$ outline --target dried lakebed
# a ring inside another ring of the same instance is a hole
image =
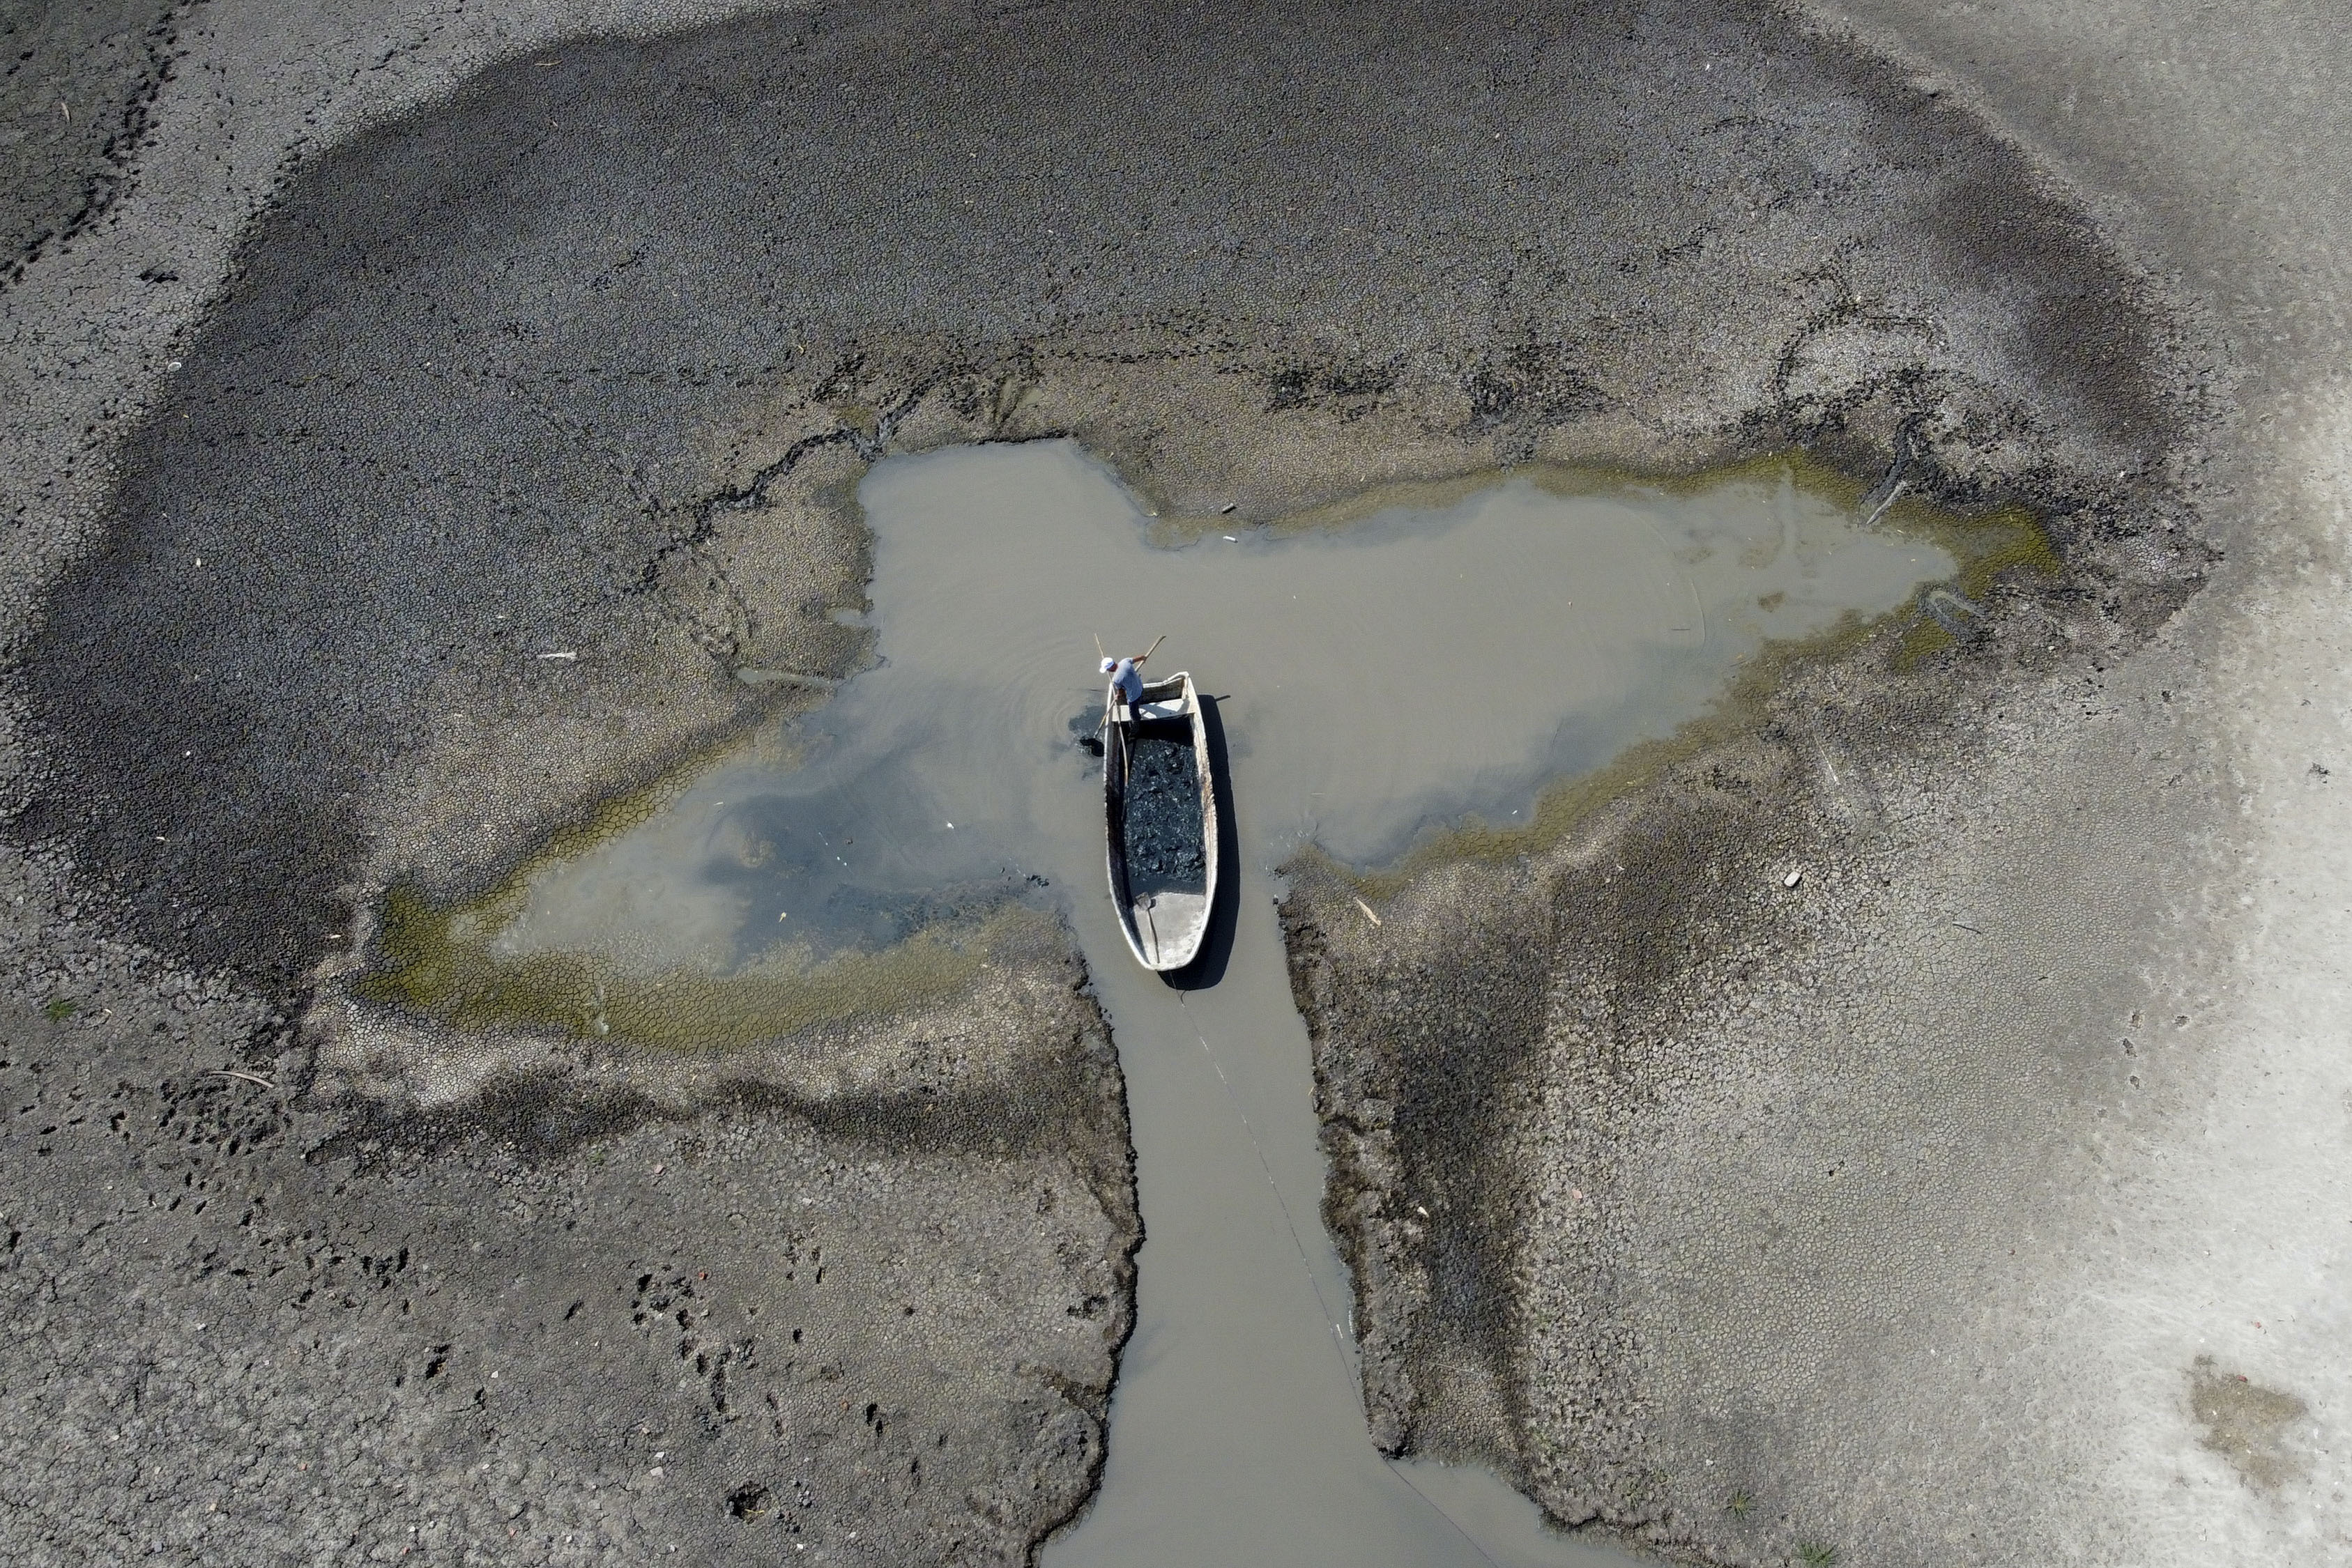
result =
[[[2031,556],[2039,538],[2011,514],[1969,523],[1775,461],[1667,487],[1544,467],[1369,497],[1331,514],[1255,529],[1150,517],[1113,476],[1067,442],[955,448],[880,463],[857,492],[874,537],[869,612],[879,658],[812,716],[772,729],[709,766],[582,852],[541,857],[482,898],[452,908],[397,898],[363,992],[473,1029],[511,1027],[705,1047],[747,1044],[800,1024],[952,993],[1055,912],[1073,925],[1126,1072],[1145,1221],[1138,1326],[1123,1357],[1103,1490],[1045,1560],[1051,1563],[1559,1562],[1595,1553],[1554,1535],[1484,1471],[1385,1463],[1368,1440],[1347,1330],[1349,1282],[1318,1220],[1326,1182],[1307,1051],[1274,912],[1275,866],[1308,842],[1347,861],[1390,862],[1475,814],[1496,830],[1534,819],[1545,780],[1586,772],[1720,706],[1729,678],[1778,650],[1832,643],[1908,606],[1914,639],[1937,640],[1985,571]],[[1139,647],[1166,632],[1156,671],[1190,667],[1211,698],[1232,785],[1235,884],[1202,972],[1171,988],[1131,965],[1103,889],[1097,768],[1082,744],[1098,715],[1094,643]]]
[[[1669,472],[1799,445],[1867,476],[1896,458],[1937,498],[2032,497],[2066,570],[1940,608],[1972,646],[1889,669],[1891,644],[1946,630],[1924,602],[1857,652],[1778,674],[1770,698],[1550,848],[1327,879],[1297,856],[1282,911],[1335,1143],[1379,1437],[1488,1463],[1566,1520],[1598,1517],[1698,1561],[1779,1564],[1810,1542],[1857,1563],[2273,1563],[2340,1552],[2347,1368],[2341,1348],[2345,713],[2340,690],[2343,215],[2311,185],[2339,135],[2337,41],[2287,14],[1994,29],[1927,5],[950,7],[750,15],[734,5],[365,7],[203,6],[142,62],[152,7],[38,45],[16,80],[54,127],[37,162],[108,141],[98,183],[25,187],[75,228],[10,287],[8,724],[8,1212],[10,1556],[292,1563],[413,1540],[420,1554],[759,1563],[854,1547],[877,1562],[1019,1561],[1094,1493],[1138,1241],[1124,1083],[1067,930],[1003,931],[978,986],[940,1006],[730,1052],[586,1042],[577,1018],[499,1061],[491,1031],[416,1030],[355,1062],[287,1021],[394,883],[470,899],[560,828],[824,688],[739,681],[739,667],[849,678],[876,637],[836,622],[871,576],[852,488],[881,453],[1071,434],[1162,511],[1274,518],[1381,484],[1547,459]],[[612,1030],[677,1022],[613,996]]]

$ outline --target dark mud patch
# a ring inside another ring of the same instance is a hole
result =
[[[683,1100],[600,1079],[616,1068],[625,1076],[629,1059],[559,1071],[499,1077],[460,1104],[427,1110],[367,1105],[311,1153],[316,1161],[352,1160],[362,1169],[397,1156],[437,1157],[470,1147],[499,1149],[529,1166],[572,1160],[584,1148],[646,1128],[692,1124],[712,1114],[751,1120],[786,1119],[803,1124],[831,1143],[876,1155],[1031,1158],[1070,1147],[1081,1129],[1123,1137],[1123,1113],[1114,1056],[1098,1032],[1031,1062],[1021,1082],[976,1086],[915,1079],[886,1092],[860,1092],[818,1096],[795,1087],[785,1074],[760,1075],[755,1062]]]
[[[1317,1040],[1376,1033],[1384,1050],[1377,1073],[1368,1059],[1318,1050],[1315,1087],[1329,1173],[1322,1216],[1351,1275],[1372,1439],[1386,1453],[1465,1458],[1475,1450],[1437,1434],[1521,1428],[1514,1374],[1517,1296],[1513,1289],[1533,1205],[1507,1137],[1519,1113],[1529,1054],[1541,1048],[1546,1016],[1543,976],[1525,956],[1547,935],[1523,904],[1499,899],[1471,901],[1444,939],[1371,983],[1339,988],[1317,925],[1299,915],[1307,897],[1295,883],[1282,911],[1293,998]]]
[[[2224,1458],[2250,1488],[2265,1492],[2309,1474],[2309,1459],[2295,1450],[2291,1430],[2309,1416],[2308,1406],[2298,1396],[2250,1381],[2244,1375],[2221,1372],[2212,1358],[2200,1356],[2189,1370],[2189,1407],[2200,1428],[2200,1445]]]

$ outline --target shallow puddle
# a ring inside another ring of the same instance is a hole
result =
[[[1351,1365],[1346,1281],[1318,1221],[1322,1178],[1304,1028],[1292,1009],[1268,872],[1307,837],[1359,863],[1394,857],[1422,831],[1475,811],[1500,823],[1529,812],[1538,789],[1700,714],[1767,639],[1805,638],[1900,606],[1957,563],[1928,541],[1863,531],[1849,507],[1775,470],[1672,491],[1553,473],[1502,478],[1437,507],[1396,507],[1319,528],[1209,530],[1170,549],[1113,476],[1066,443],[959,449],[882,463],[859,491],[875,535],[871,607],[881,660],[810,718],[747,747],[646,821],[580,858],[542,867],[457,936],[491,967],[588,955],[613,977],[755,967],[763,975],[817,971],[1015,900],[1054,904],[1073,922],[1115,1034],[1129,1084],[1145,1225],[1139,1327],[1121,1366],[1104,1490],[1086,1517],[1045,1552],[1047,1564],[1413,1564],[1622,1561],[1542,1531],[1531,1507],[1481,1472],[1383,1464],[1368,1441]],[[1097,644],[1134,653],[1165,632],[1151,674],[1190,669],[1212,698],[1228,747],[1241,891],[1230,945],[1210,987],[1180,990],[1141,972],[1126,952],[1104,883],[1099,766],[1081,745],[1097,716]]]
[[[1928,543],[1860,531],[1845,511],[1782,474],[1678,494],[1628,486],[1596,492],[1567,476],[1502,480],[1438,511],[1395,508],[1316,530],[1210,532],[1184,549],[1158,548],[1118,480],[1066,443],[961,449],[883,463],[859,491],[875,535],[871,614],[880,629],[881,666],[849,682],[820,713],[709,776],[679,803],[591,856],[541,871],[524,910],[495,936],[501,953],[595,950],[643,965],[740,962],[781,944],[815,956],[886,943],[1034,883],[1068,850],[1100,857],[1091,760],[1077,746],[1098,715],[1095,644],[1133,653],[1167,633],[1150,673],[1189,668],[1217,704],[1265,859],[1279,859],[1301,835],[1357,863],[1391,858],[1420,831],[1475,811],[1501,823],[1525,812],[1542,781],[1592,768],[1635,739],[1667,734],[1714,699],[1727,672],[1769,639],[1801,638],[1900,604],[1954,563]]]

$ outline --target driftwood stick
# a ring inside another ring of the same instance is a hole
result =
[[[1905,494],[1908,487],[1908,479],[1898,479],[1885,497],[1870,515],[1862,526],[1866,529],[1875,526],[1881,517]]]

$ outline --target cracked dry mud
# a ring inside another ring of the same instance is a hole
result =
[[[864,544],[848,493],[875,455],[963,440],[1075,434],[1169,514],[1264,516],[1535,456],[1666,470],[1794,444],[1959,505],[2022,497],[2045,517],[2063,572],[2001,579],[1924,659],[1873,643],[1790,682],[1558,833],[1388,878],[1370,927],[1336,870],[1302,862],[1286,919],[1330,1120],[1333,1220],[1357,1267],[1369,1408],[1380,1442],[1493,1461],[1564,1521],[1600,1520],[1711,1561],[1770,1562],[1825,1541],[1853,1563],[2339,1561],[2346,1365],[2326,1307],[2262,1252],[2340,1257],[2315,1214],[2344,1166],[2330,981],[2341,727],[2325,627],[2347,423],[2321,348],[2339,299],[2344,193],[2308,172],[2342,128],[2308,110],[2341,47],[2273,16],[2147,31],[2209,78],[2116,64],[2029,9],[1990,43],[1906,5],[1857,7],[1864,42],[1749,6],[782,10],[614,4],[584,15],[220,3],[44,34],[9,89],[30,116],[58,79],[123,130],[11,142],[8,407],[6,1066],[6,1546],[16,1561],[772,1558],[800,1542],[898,1562],[1013,1561],[1084,1502],[1130,1295],[1135,1223],[1118,1071],[1068,953],[1041,943],[946,1000],[683,1061],[623,1041],[453,1034],[350,997],[374,901],[397,880],[445,895],[481,889],[550,834],[857,668]],[[2147,110],[2233,89],[2294,134],[2194,136]],[[2270,1396],[2255,1432],[2200,1379],[2243,1375]],[[2234,222],[2182,194],[2228,186]]]

